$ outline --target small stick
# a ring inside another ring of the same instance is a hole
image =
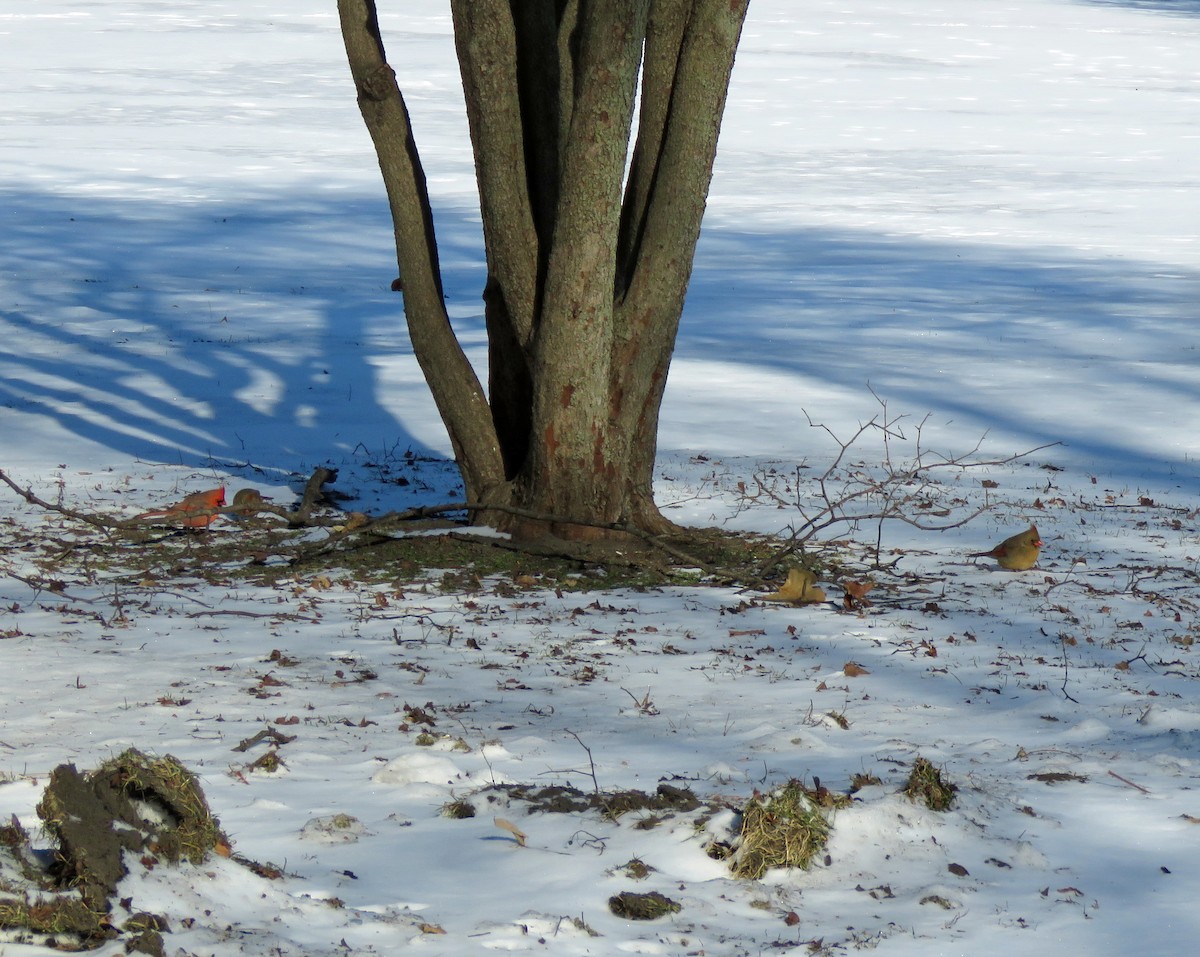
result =
[[[285,735],[272,728],[266,728],[251,737],[244,740],[232,749],[236,752],[245,752],[257,743],[268,739],[278,745],[286,744],[295,740],[296,736]]]
[[[1106,773],[1125,784],[1145,794],[1150,794],[1151,792],[1146,788],[1110,770]]]

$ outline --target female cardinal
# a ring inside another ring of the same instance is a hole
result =
[[[1009,537],[989,551],[973,553],[967,557],[994,557],[1002,568],[1020,571],[1032,568],[1037,562],[1042,543],[1036,526],[1032,525],[1028,530]]]
[[[153,518],[161,518],[185,527],[206,528],[216,519],[216,510],[225,505],[225,487],[218,488],[191,494],[174,504],[164,509],[147,511],[134,518],[138,520]]]
[[[254,517],[261,509],[271,499],[262,495],[256,488],[241,488],[233,496],[232,507],[238,511],[227,513],[231,519],[241,522]]]

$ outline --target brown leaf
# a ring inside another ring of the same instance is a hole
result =
[[[842,582],[845,593],[843,603],[845,608],[849,610],[858,607],[865,607],[871,603],[866,597],[876,583],[870,581],[860,582],[846,580]]]
[[[845,664],[843,668],[843,674],[848,677],[856,677],[869,674],[869,670],[855,662],[851,661]]]
[[[526,846],[527,835],[523,832],[513,823],[501,817],[495,817],[494,822],[496,826],[511,833],[518,845],[522,847]]]

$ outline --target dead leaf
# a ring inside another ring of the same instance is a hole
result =
[[[503,818],[495,817],[494,822],[496,826],[510,833],[514,838],[519,846],[526,847],[527,835],[523,832],[513,823]]]
[[[424,934],[437,935],[445,934],[446,932],[441,926],[430,923],[420,923],[419,928],[420,932]]]
[[[843,674],[848,677],[856,677],[869,674],[869,670],[855,662],[851,661],[846,663],[843,668]]]
[[[870,601],[866,597],[876,583],[870,581],[860,582],[846,580],[842,582],[845,593],[843,603],[847,610],[870,605]]]
[[[816,575],[807,569],[794,568],[789,571],[787,579],[783,586],[777,591],[763,596],[764,600],[786,602],[797,604],[821,602],[826,600],[825,592],[816,586]]]

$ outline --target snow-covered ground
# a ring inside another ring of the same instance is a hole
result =
[[[194,768],[238,853],[282,866],[284,879],[258,878],[233,861],[134,872],[123,889],[135,908],[168,916],[168,955],[478,953],[726,955],[878,949],[883,954],[1186,954],[1200,931],[1198,623],[1200,195],[1200,4],[1189,0],[848,3],[753,0],[735,76],[706,226],[663,414],[659,498],[679,521],[779,531],[837,447],[809,418],[844,436],[880,410],[911,415],[892,456],[912,456],[916,423],[928,448],[993,457],[1060,442],[1010,466],[930,475],[944,503],[1006,503],[945,534],[886,525],[881,545],[898,564],[857,611],[825,605],[792,609],[723,588],[580,594],[490,582],[469,593],[355,582],[337,567],[272,588],[66,582],[67,599],[0,576],[0,818],[31,823],[49,771],[64,761],[88,769],[132,745]],[[447,442],[403,335],[383,190],[347,75],[332,2],[21,2],[0,10],[0,375],[1,469],[46,498],[129,515],[214,484],[254,485],[286,502],[316,464],[340,468],[339,487],[367,509],[454,497]],[[837,815],[827,857],[811,870],[737,881],[704,847],[728,835],[731,812],[674,815],[652,829],[590,813],[531,813],[496,784],[655,789],[662,780],[729,808],[794,776],[844,790],[859,772],[880,778]],[[451,313],[475,356],[483,354],[478,214],[446,8],[384,11],[389,54],[407,95],[435,200]],[[68,527],[1,489],[5,572],[38,574],[21,540]],[[1007,574],[963,558],[1035,520],[1046,543],[1039,570]],[[917,755],[933,760],[961,790],[950,812],[926,811],[896,793]],[[610,895],[658,889],[683,909],[644,924],[610,914]],[[266,748],[232,749],[267,726],[290,736],[275,774],[248,767]],[[876,543],[871,524],[829,531],[851,555]],[[479,809],[464,821],[440,813],[460,797]],[[0,943],[0,955],[51,953],[35,945]],[[872,464],[884,450],[864,442],[852,458]],[[635,857],[654,869],[637,881],[625,866]],[[524,847],[494,817],[527,834]]]

